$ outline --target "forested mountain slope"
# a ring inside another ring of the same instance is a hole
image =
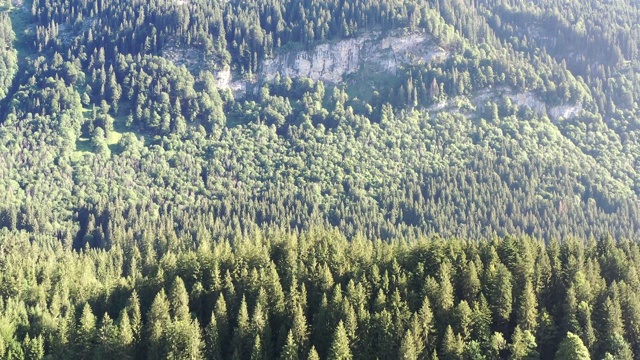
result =
[[[99,0],[0,0],[0,353],[0,358],[156,358],[160,357],[313,358],[312,346],[321,358],[424,358],[438,355],[445,359],[527,358],[559,356],[628,359],[640,353],[637,338],[638,248],[633,242],[640,234],[640,5],[637,1],[491,0]],[[227,315],[214,302],[227,302]]]
[[[350,237],[359,232],[384,239],[434,233],[478,238],[496,234],[527,234],[548,239],[570,235],[634,237],[639,229],[637,105],[638,36],[636,3],[617,2],[609,4],[393,1],[368,2],[346,1],[150,1],[34,1],[4,5],[5,63],[2,144],[0,225],[57,235],[80,248],[90,218],[106,222],[112,207],[188,208],[193,214],[213,213],[220,221],[279,225],[307,228],[312,224],[337,226]],[[17,71],[12,41],[19,51],[22,67]]]

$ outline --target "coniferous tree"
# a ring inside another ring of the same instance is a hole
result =
[[[534,360],[541,359],[537,349],[537,346],[534,335],[528,330],[521,330],[519,326],[516,326],[515,330],[512,337],[512,342],[510,348],[510,354],[509,359],[516,360]]]
[[[23,343],[23,350],[25,360],[40,360],[44,358],[45,354],[44,341],[41,335],[35,338],[32,338],[27,334]],[[2,349],[0,347],[0,353],[2,353]]]
[[[216,320],[216,324],[219,330],[219,341],[221,345],[221,354],[224,356],[230,349],[228,343],[230,339],[229,335],[230,333],[230,328],[226,302],[223,294],[220,294],[217,300],[215,305],[214,312]]]
[[[280,357],[281,360],[295,360],[299,359],[299,351],[298,346],[295,341],[292,331],[289,331],[286,341],[285,345],[281,352]]]
[[[233,332],[233,352],[238,354],[240,356],[247,356],[251,354],[252,347],[251,340],[249,338],[251,333],[250,330],[249,317],[245,295],[244,297],[243,295],[238,313],[236,326]]]
[[[259,335],[256,335],[253,344],[252,350],[250,355],[250,359],[253,360],[260,360],[264,359],[264,354],[262,344]]]
[[[512,288],[511,275],[505,265],[500,264],[491,272],[489,281],[490,299],[490,305],[494,315],[494,319],[498,321],[503,326],[508,322],[512,311]]]
[[[540,316],[539,325],[536,336],[538,340],[540,351],[541,358],[549,358],[555,355],[556,347],[558,343],[556,340],[558,336],[558,331],[556,325],[546,309],[542,309]]]
[[[417,360],[419,353],[415,345],[414,340],[414,336],[411,331],[412,330],[407,330],[402,340],[400,347],[399,358],[403,360]]]
[[[517,315],[517,321],[522,331],[535,331],[537,327],[538,312],[537,308],[538,306],[536,296],[533,290],[533,286],[529,280],[527,280],[523,291],[520,297]]]
[[[307,358],[307,360],[319,360],[320,358],[314,346],[312,346],[309,352],[309,354]]]
[[[114,358],[118,355],[119,337],[118,329],[109,315],[106,312],[97,331],[97,340],[98,344],[94,357],[100,359]]]
[[[210,321],[205,330],[205,354],[207,359],[216,360],[222,359],[222,352],[220,338],[220,334],[217,323],[215,312],[212,312]]]
[[[176,321],[184,321],[190,319],[189,306],[189,297],[185,285],[183,281],[180,277],[176,277],[171,288],[170,303],[171,314],[175,322]]]
[[[295,308],[293,315],[293,322],[291,330],[294,341],[298,348],[300,355],[306,354],[306,350],[308,346],[309,332],[307,324],[305,315],[301,305],[297,304]]]
[[[342,321],[340,321],[337,326],[334,334],[333,339],[327,358],[331,360],[349,360],[353,359],[353,355],[352,355],[346,331],[344,325]]]
[[[587,360],[591,359],[588,349],[584,345],[579,337],[573,333],[569,332],[566,336],[564,340],[561,342],[555,355],[555,360]]]
[[[118,320],[118,342],[116,348],[117,353],[116,358],[125,360],[132,358],[135,353],[134,351],[135,337],[134,333],[132,329],[131,322],[128,313],[126,309],[122,311]]]
[[[450,325],[445,329],[444,335],[441,346],[441,351],[439,352],[441,359],[449,360],[460,359],[464,350],[464,344],[460,336],[454,333]]]
[[[79,321],[74,332],[75,342],[75,357],[79,359],[90,359],[94,357],[94,353],[97,334],[97,322],[95,317],[89,304],[85,304],[82,311]]]
[[[170,304],[163,289],[155,296],[147,317],[147,327],[146,331],[147,339],[147,353],[149,359],[155,359],[165,357],[167,353],[167,350],[165,342],[165,331],[170,325]]]
[[[193,360],[202,358],[203,345],[200,330],[200,326],[197,320],[190,320],[186,319],[171,322],[166,330],[164,338],[168,359],[186,359]]]

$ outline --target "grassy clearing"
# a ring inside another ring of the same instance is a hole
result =
[[[121,149],[120,149],[118,144],[124,134],[130,132],[136,134],[129,129],[125,125],[126,117],[124,116],[119,116],[114,118],[114,129],[107,133],[106,142],[112,152],[119,153]],[[76,140],[76,149],[71,156],[72,160],[76,161],[80,160],[83,156],[93,152],[93,147],[92,149],[90,134],[83,134]],[[87,108],[83,108],[83,114],[86,120],[92,117],[92,110]],[[136,136],[140,136],[137,133]]]
[[[23,5],[19,7],[13,6],[10,0],[0,2],[0,11],[7,12],[11,20],[13,29],[16,36],[16,40],[14,46],[18,53],[19,59],[23,59],[35,53],[32,45],[30,39],[33,35],[33,30],[34,20],[29,10],[31,7],[32,2],[27,0],[24,1]]]

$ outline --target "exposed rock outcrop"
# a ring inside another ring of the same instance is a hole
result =
[[[579,104],[575,105],[563,105],[554,107],[549,110],[549,114],[552,120],[557,121],[561,119],[568,119],[577,116],[582,110],[582,106]]]
[[[321,44],[307,50],[279,52],[275,57],[265,60],[260,72],[260,78],[270,82],[277,74],[290,77],[305,77],[326,82],[337,83],[343,82],[346,75],[353,74],[364,68],[369,74],[384,73],[394,75],[401,65],[441,61],[449,55],[444,49],[436,45],[428,35],[417,33],[413,33],[404,35],[396,34],[384,36],[379,33],[370,32],[357,37]]]
[[[233,74],[228,66],[227,66],[221,70],[216,72],[215,74],[217,82],[217,86],[222,89],[230,89],[233,93],[235,98],[241,98],[245,96],[247,91],[247,81],[241,80],[233,80]]]

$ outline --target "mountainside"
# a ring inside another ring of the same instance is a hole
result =
[[[450,360],[639,359],[640,355],[640,33],[640,1],[495,0],[0,0],[0,359],[440,359]]]
[[[477,237],[511,233],[550,238],[602,236],[635,237],[639,229],[638,116],[638,36],[633,20],[638,6],[615,1],[606,7],[564,4],[571,12],[563,15],[548,3],[388,1],[365,4],[346,2],[130,2],[108,1],[95,5],[75,0],[63,3],[38,1],[6,4],[3,37],[9,45],[5,47],[4,116],[0,149],[3,196],[0,225],[59,235],[75,247],[101,244],[87,230],[129,209],[170,207],[174,219],[212,212],[222,223],[241,219],[239,226],[275,224],[305,229],[314,224],[337,226],[350,236],[360,233],[385,239],[433,233]],[[622,8],[626,17],[610,20],[614,27],[603,28],[601,19]]]

